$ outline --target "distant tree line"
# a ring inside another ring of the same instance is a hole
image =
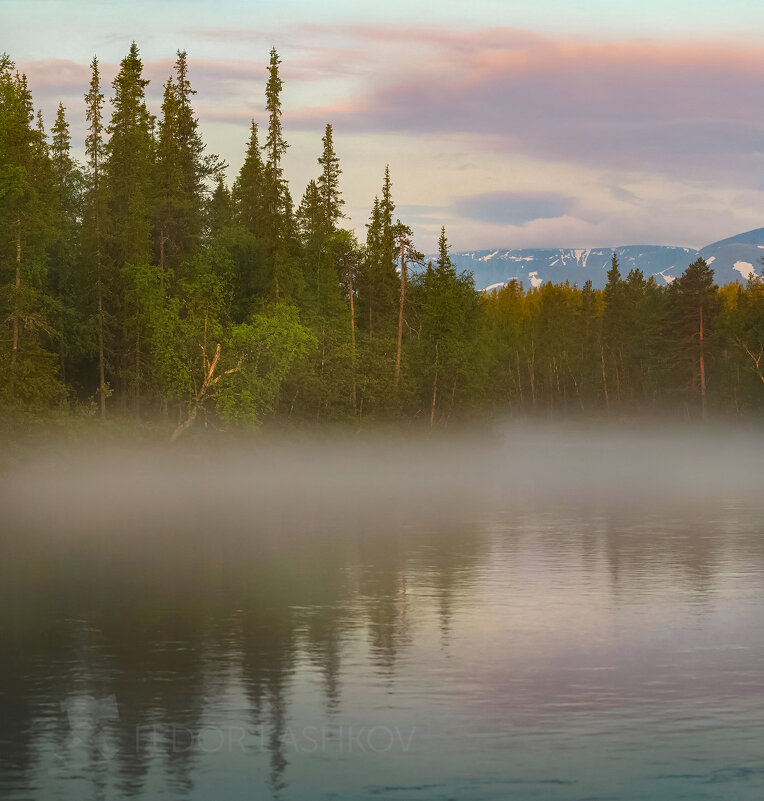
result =
[[[95,416],[166,419],[177,437],[201,418],[217,425],[228,423],[420,420],[432,426],[481,415],[563,415],[667,410],[689,415],[761,413],[764,408],[764,287],[761,278],[717,288],[710,267],[700,258],[667,288],[636,270],[621,276],[615,254],[605,290],[548,284],[526,290],[515,281],[488,295],[476,292],[471,275],[455,271],[443,229],[436,261],[424,265],[409,227],[396,218],[389,169],[373,205],[363,244],[344,227],[339,165],[331,125],[326,125],[315,176],[295,206],[282,170],[288,146],[282,129],[280,59],[271,50],[266,88],[267,131],[252,123],[243,164],[230,189],[224,179],[224,164],[207,150],[199,132],[185,52],[179,52],[157,118],[147,108],[142,60],[134,43],[114,78],[108,115],[98,60],[93,58],[86,102],[85,165],[77,164],[70,153],[70,131],[62,103],[48,135],[25,80],[8,56],[0,57],[0,409],[5,418],[40,416],[54,409]]]

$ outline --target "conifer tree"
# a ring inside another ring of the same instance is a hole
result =
[[[431,426],[435,425],[439,407],[443,407],[442,416],[445,420],[455,405],[458,391],[465,399],[472,389],[478,365],[478,298],[471,275],[457,275],[450,256],[447,237],[443,226],[438,241],[438,256],[434,266],[430,263],[425,271],[414,277],[412,284],[412,303],[418,315],[419,336],[413,343],[416,368],[413,372],[420,386],[420,396]]]
[[[129,389],[135,414],[140,416],[143,387],[147,373],[147,311],[150,305],[142,296],[143,292],[154,281],[145,282],[144,274],[151,261],[155,192],[155,162],[154,117],[148,112],[144,92],[149,81],[143,77],[143,66],[137,46],[133,41],[114,81],[113,113],[107,131],[110,136],[105,148],[106,156],[104,167],[109,197],[109,217],[112,260],[119,280],[118,337],[116,344],[116,373],[121,385],[120,401],[126,403]]]
[[[279,70],[280,60],[274,46],[271,50],[268,71],[269,76],[266,86],[266,107],[269,117],[267,140],[262,147],[266,155],[265,176],[265,230],[268,242],[272,273],[273,293],[277,299],[288,289],[284,285],[289,283],[289,253],[292,230],[292,201],[286,182],[283,177],[282,159],[288,147],[283,135],[282,122],[281,93],[283,85]]]
[[[289,145],[284,141],[281,119],[281,93],[283,85],[279,70],[280,60],[274,46],[270,52],[270,57],[268,69],[269,76],[266,88],[266,108],[269,118],[267,142],[262,146],[267,155],[267,164],[271,191],[278,191],[283,181],[283,171],[281,167],[281,160]]]
[[[442,226],[438,241],[438,255],[436,264],[438,272],[442,275],[455,276],[456,272],[449,254],[450,247],[448,243],[445,231],[445,226]]]
[[[579,331],[580,348],[581,380],[583,385],[581,389],[581,405],[588,404],[594,401],[598,394],[599,378],[602,374],[604,363],[599,347],[601,336],[601,326],[598,311],[598,299],[591,280],[587,280],[581,291],[581,301],[579,309],[580,320]],[[602,385],[602,398],[608,403],[606,381]]]
[[[376,197],[367,229],[367,245],[362,280],[359,285],[359,298],[361,305],[366,307],[364,316],[368,318],[369,331],[372,336],[379,328],[383,330],[395,320],[399,302],[399,278],[396,265],[400,256],[400,248],[396,245],[392,215],[395,207],[392,198],[392,185],[388,166],[385,170],[381,201]]]
[[[191,102],[192,96],[196,94],[189,82],[187,55],[185,51],[178,51],[173,74],[165,84],[157,146],[157,232],[160,267],[167,265],[175,269],[198,247],[202,235],[204,208],[208,193],[208,182],[216,177],[223,166],[215,155],[206,155]]]
[[[382,230],[381,234],[383,245],[390,253],[393,260],[392,251],[394,250],[393,233],[393,213],[395,209],[395,205],[392,199],[392,185],[390,175],[389,165],[386,165],[380,205],[380,210]]]
[[[332,125],[327,123],[322,141],[323,145],[322,155],[318,158],[318,162],[322,169],[317,185],[320,194],[323,211],[324,225],[328,235],[336,230],[339,220],[343,217],[342,208],[344,204],[339,187],[339,177],[342,171],[339,166],[339,159],[334,150]]]
[[[95,287],[95,318],[97,337],[98,363],[98,391],[100,415],[104,418],[106,411],[106,401],[109,391],[106,381],[106,297],[104,232],[107,221],[106,187],[103,174],[105,157],[103,112],[104,96],[101,91],[99,66],[97,58],[93,57],[91,64],[91,80],[89,90],[85,96],[86,114],[88,129],[85,141],[85,150],[87,158],[87,193],[85,207],[85,259],[92,270]]]
[[[63,185],[71,181],[74,167],[71,155],[71,137],[63,103],[59,102],[55,122],[52,129],[51,160],[59,184]]]
[[[368,322],[368,333],[371,340],[374,336],[374,316],[378,309],[378,301],[380,293],[378,267],[382,257],[382,222],[379,198],[375,197],[369,221],[366,226],[367,230],[365,252],[358,289],[359,293],[359,304],[366,307],[364,317]]]
[[[54,183],[54,239],[50,253],[50,266],[48,272],[48,283],[52,295],[57,301],[57,323],[61,381],[67,382],[67,368],[73,357],[81,352],[84,344],[81,318],[77,311],[79,287],[75,285],[77,253],[81,212],[82,177],[71,155],[71,138],[63,104],[59,103],[55,122],[52,128],[52,138],[50,152]]]
[[[179,204],[183,202],[181,171],[178,144],[178,118],[179,108],[178,97],[172,76],[165,82],[158,133],[156,160],[156,222],[160,268],[164,276],[166,268],[166,252],[172,250],[175,231],[179,224]]]
[[[219,174],[216,179],[215,186],[206,208],[206,230],[208,239],[213,239],[217,236],[232,223],[234,215],[231,193],[228,189],[222,174]]]
[[[413,262],[420,262],[423,258],[422,254],[415,250],[413,244],[413,233],[410,227],[405,225],[398,220],[391,230],[391,234],[396,250],[400,255],[400,285],[395,368],[395,386],[399,384],[401,368],[402,344],[408,263]]]
[[[609,398],[609,387],[611,372],[617,400],[621,400],[624,376],[624,345],[626,332],[625,303],[624,283],[620,271],[620,266],[615,251],[611,260],[611,266],[607,273],[607,282],[604,291],[604,312],[603,325],[604,341],[601,348],[603,387],[605,395]],[[608,370],[605,366],[606,362],[612,366],[612,370]],[[605,353],[609,353],[610,358],[606,360]]]
[[[265,166],[262,159],[261,150],[258,139],[258,126],[252,119],[249,139],[243,164],[235,181],[232,191],[232,198],[237,218],[249,232],[264,237],[264,227],[266,223],[265,208]]]
[[[312,305],[314,314],[320,314],[322,309],[326,311],[330,295],[334,299],[338,298],[338,282],[330,260],[330,251],[324,213],[325,209],[318,185],[315,180],[311,180],[308,184],[296,214],[296,221],[302,247],[303,274],[307,294],[305,299]]]
[[[713,329],[714,318],[718,312],[718,301],[717,288],[714,283],[714,272],[701,256],[687,268],[681,276],[672,283],[671,288],[673,311],[674,354],[678,365],[684,356],[696,365],[695,379],[694,383],[701,400],[701,413],[704,419],[707,414],[707,400],[706,363],[709,334]]]
[[[46,348],[56,333],[48,318],[51,300],[45,292],[48,262],[48,248],[54,236],[54,174],[39,117],[37,127],[26,76],[16,71],[14,63],[3,54],[0,58],[0,164],[4,166],[3,184],[0,201],[0,319],[8,329],[8,337],[3,336],[0,354],[0,401],[12,408],[42,406],[63,395],[63,387],[56,377],[58,358]]]
[[[146,107],[145,90],[149,81],[143,78],[143,66],[136,43],[132,42],[128,55],[121,62],[119,71],[113,82],[114,96],[112,100],[113,112],[107,131],[109,138],[105,146],[104,174],[108,182],[111,223],[115,259],[118,265],[148,263],[150,255],[151,209],[153,190],[152,179],[155,151],[153,135],[154,119]]]
[[[300,234],[303,248],[309,252],[315,252],[320,248],[321,242],[325,234],[324,219],[325,208],[319,188],[315,180],[310,180],[305,191],[296,215],[298,230]]]

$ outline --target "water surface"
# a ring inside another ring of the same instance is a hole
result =
[[[764,794],[764,520],[759,495],[760,441],[679,439],[653,460],[659,439],[562,439],[557,435],[474,447],[382,445],[371,453],[363,446],[175,457],[137,452],[55,459],[13,470],[4,478],[0,626],[0,797],[7,799],[381,799],[566,799],[758,799]],[[713,452],[718,468],[706,470],[697,461]]]

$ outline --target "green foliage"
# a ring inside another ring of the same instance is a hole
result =
[[[220,175],[223,165],[215,155],[205,155],[205,147],[198,130],[198,121],[194,115],[191,103],[192,96],[196,93],[191,87],[188,75],[188,65],[186,51],[178,51],[173,74],[165,85],[161,116],[157,136],[155,178],[157,195],[155,204],[157,248],[161,265],[176,269],[199,246],[203,230],[205,202],[209,193],[209,183]]]
[[[262,313],[254,314],[249,322],[233,326],[226,341],[223,379],[218,390],[217,407],[222,420],[258,424],[265,414],[273,410],[278,400],[281,385],[295,363],[304,357],[313,341],[311,334],[299,321],[299,313],[296,307],[283,303],[277,303]]]
[[[331,124],[327,124],[322,142],[323,150],[318,162],[322,169],[317,185],[322,208],[323,225],[328,234],[335,231],[338,223],[342,216],[342,208],[344,204],[339,187],[339,177],[342,171],[339,166],[339,159],[334,151],[333,138],[333,132]]]
[[[41,123],[34,125],[32,101],[25,76],[16,71],[13,62],[6,56],[0,56],[0,403],[6,409],[25,407],[41,408],[60,401],[66,394],[59,375],[60,361],[53,352],[59,334],[53,321],[61,318],[59,303],[48,293],[50,252],[62,224],[62,202],[56,182],[57,174]],[[63,123],[57,126],[57,143],[62,152],[68,143]],[[61,151],[59,168],[68,169]]]
[[[265,191],[265,166],[262,159],[261,150],[258,139],[258,127],[253,119],[251,125],[250,136],[243,164],[236,180],[233,185],[232,198],[237,219],[250,233],[263,235],[266,222]]]
[[[136,264],[149,261],[151,250],[151,211],[154,200],[153,172],[155,164],[154,117],[148,111],[145,100],[145,90],[149,81],[143,78],[143,67],[137,46],[134,41],[127,56],[121,62],[119,71],[113,82],[114,96],[112,100],[113,110],[111,120],[106,130],[109,136],[105,149],[106,160],[104,166],[109,196],[110,230],[114,260],[120,266],[128,262]]]
[[[213,425],[259,425],[266,417],[293,424],[403,419],[443,426],[472,415],[531,415],[630,414],[666,410],[686,416],[764,413],[764,283],[756,276],[746,285],[715,286],[710,266],[698,259],[668,288],[636,269],[624,277],[614,253],[605,289],[547,284],[525,290],[516,280],[489,295],[476,292],[471,276],[455,272],[444,228],[439,234],[437,258],[424,268],[411,228],[396,218],[389,166],[371,210],[364,244],[342,228],[341,168],[331,124],[325,127],[317,170],[295,211],[283,167],[287,148],[282,125],[280,58],[271,50],[265,96],[268,125],[264,144],[252,121],[243,164],[229,192],[220,161],[207,153],[195,118],[187,55],[180,50],[164,89],[158,124],[148,109],[141,57],[133,42],[113,83],[112,112],[106,125],[98,59],[93,58],[85,100],[87,128],[84,169],[73,160],[67,110],[59,104],[49,142],[25,79],[7,56],[0,57],[0,411],[36,415],[65,407],[97,410],[101,417],[180,420],[175,437],[200,418]]]
[[[431,422],[446,418],[460,409],[469,408],[479,388],[483,366],[479,342],[480,320],[479,300],[471,274],[457,275],[450,258],[444,228],[439,238],[439,254],[435,267],[431,265],[412,282],[412,303],[418,315],[418,335],[412,343],[410,364],[422,406],[429,408]]]

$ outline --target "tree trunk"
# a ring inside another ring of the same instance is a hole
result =
[[[519,355],[519,351],[516,347],[516,361],[517,383],[518,394],[521,407],[525,410],[524,404],[522,380]]]
[[[164,227],[162,226],[160,230],[160,287],[164,293],[165,275],[165,244],[168,240],[164,232]]]
[[[97,272],[96,278],[97,288],[97,318],[99,361],[99,389],[100,415],[103,420],[106,414],[106,395],[105,372],[104,343],[104,319],[103,296],[103,272],[100,230],[99,179],[98,146],[96,147],[93,158],[93,197],[95,201],[96,266]]]
[[[764,344],[760,348],[758,354],[756,354],[742,341],[738,340],[741,346],[753,362],[754,370],[763,383],[764,381],[764,372],[761,367],[762,358],[764,357]],[[738,387],[739,385],[739,370],[738,372]]]
[[[173,442],[195,423],[198,412],[198,405],[194,404],[192,407],[186,420],[178,425],[171,436],[170,442]]]
[[[438,377],[439,360],[438,362],[438,343],[436,343],[435,350],[435,368],[433,386],[430,421],[430,427],[433,428],[437,399]]]
[[[532,407],[535,412],[536,406],[535,377],[535,347],[533,341],[531,343],[531,356],[528,360],[529,377],[530,383]]]
[[[135,413],[137,418],[140,419],[140,377],[141,360],[140,337],[140,332],[138,332],[136,340],[136,365],[135,367],[136,371],[135,386]]]
[[[11,363],[12,369],[15,367],[19,342],[19,327],[20,313],[19,298],[21,283],[20,265],[21,261],[21,224],[20,217],[17,215],[16,226],[17,230],[16,241],[15,291],[14,294],[14,303],[12,319],[12,346]]]
[[[98,335],[99,365],[99,383],[100,413],[101,419],[105,418],[106,412],[105,376],[104,353],[104,321],[103,298],[102,273],[100,241],[97,247],[97,313]]]
[[[239,371],[242,365],[241,358],[236,367],[227,370],[221,375],[215,376],[215,371],[221,356],[221,346],[218,342],[212,361],[208,360],[206,345],[206,316],[205,323],[204,345],[202,349],[202,365],[203,381],[191,402],[188,416],[185,421],[179,423],[172,435],[170,441],[174,442],[177,438],[193,425],[197,417],[199,409],[202,408],[211,391],[217,384],[222,376],[230,375]]]
[[[356,415],[357,405],[356,370],[356,346],[355,323],[354,295],[353,282],[353,271],[351,265],[348,270],[349,297],[350,303],[351,350],[351,355],[352,365],[351,369],[352,375],[352,394],[353,414]]]
[[[601,345],[601,369],[606,411],[609,416],[610,413],[610,406],[606,370],[604,351],[604,346]]]
[[[705,359],[704,358],[704,332],[703,307],[701,303],[699,307],[699,360],[700,380],[701,402],[702,416],[704,420],[707,418],[706,397]]]
[[[402,342],[403,310],[404,312],[405,292],[406,266],[405,257],[405,247],[403,243],[401,245],[401,281],[400,294],[396,356],[395,375],[395,387],[397,388],[399,381],[400,373]]]

